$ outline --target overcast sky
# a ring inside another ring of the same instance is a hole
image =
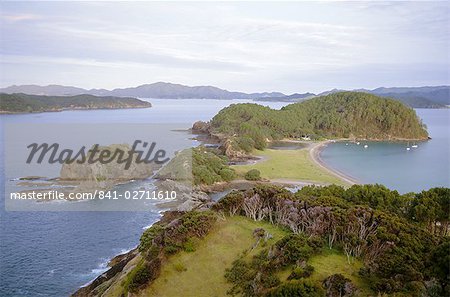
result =
[[[193,85],[212,85],[230,90],[251,92],[262,91],[281,91],[287,93],[312,91],[316,92],[334,88],[373,88],[381,86],[413,86],[449,84],[449,49],[450,7],[447,1],[439,2],[337,2],[270,3],[266,2],[186,3],[136,2],[132,3],[78,2],[62,3],[36,2],[32,3],[0,2],[0,85],[25,84],[60,84],[91,88],[108,88],[125,87],[161,81]]]

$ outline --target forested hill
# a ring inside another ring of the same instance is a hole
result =
[[[395,100],[383,98],[371,94],[356,92],[341,92],[308,100],[300,103],[290,104],[279,110],[275,110],[256,104],[238,104],[232,105],[220,111],[212,120],[210,124],[210,132],[236,138],[236,143],[240,148],[247,150],[254,147],[260,149],[265,147],[266,139],[297,138],[308,135],[312,138],[356,138],[376,140],[394,140],[405,139],[416,140],[427,139],[428,133],[413,109]]]
[[[20,93],[10,94],[0,93],[0,113],[38,112],[53,111],[59,111],[69,109],[112,109],[135,108],[144,108],[151,107],[151,103],[134,98],[106,97],[102,97],[90,95],[62,96],[53,96],[29,95]]]

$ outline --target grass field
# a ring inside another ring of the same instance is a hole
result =
[[[219,220],[218,224],[203,240],[199,241],[194,252],[180,252],[170,257],[167,262],[162,267],[161,275],[156,279],[154,283],[144,290],[140,296],[165,296],[163,297],[180,296],[226,296],[226,292],[230,289],[230,285],[226,281],[224,277],[225,269],[231,267],[231,263],[246,249],[250,249],[255,242],[252,234],[255,229],[261,227],[273,235],[273,238],[269,240],[268,244],[272,244],[276,241],[288,233],[287,232],[266,222],[255,222],[249,219],[235,216],[237,217],[227,217],[225,221]],[[263,247],[259,246],[246,256],[250,257],[260,251]]]
[[[369,287],[369,284],[359,277],[358,272],[363,265],[361,261],[355,259],[349,264],[345,255],[341,251],[325,248],[320,255],[314,256],[307,262],[315,268],[314,272],[311,276],[311,279],[317,281],[323,281],[327,277],[333,274],[341,274],[350,279],[360,290],[360,296],[368,296],[373,294]]]
[[[232,166],[240,176],[244,176],[247,171],[251,169],[258,169],[261,173],[261,177],[272,180],[277,179],[281,179],[313,182],[330,184],[347,185],[344,181],[329,173],[316,165],[310,158],[308,149],[292,150],[275,150],[267,149],[263,151],[257,151],[253,154],[260,156],[266,159],[255,164],[247,165],[236,165]]]
[[[370,288],[368,283],[358,276],[358,272],[363,265],[361,261],[355,259],[349,264],[345,255],[340,250],[324,248],[320,254],[313,256],[308,260],[308,264],[314,266],[314,272],[308,279],[318,283],[322,283],[324,279],[333,274],[341,274],[351,280],[358,288],[359,292],[358,296],[372,296],[374,295]],[[289,267],[277,274],[281,281],[286,281],[292,270],[292,267]]]

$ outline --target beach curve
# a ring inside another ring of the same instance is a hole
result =
[[[309,154],[312,161],[319,167],[347,183],[351,185],[360,184],[360,182],[354,178],[351,177],[329,166],[321,159],[320,154],[323,150],[329,143],[333,142],[335,141],[330,140],[327,140],[312,144],[309,150]]]

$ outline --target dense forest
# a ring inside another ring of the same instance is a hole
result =
[[[262,187],[244,192],[234,192],[222,199],[214,207],[231,215],[244,215],[254,220],[267,220],[274,224],[288,228],[292,234],[248,263],[242,263],[238,259],[227,273],[227,277],[234,285],[234,289],[246,296],[304,296],[324,296],[319,291],[329,285],[326,280],[321,284],[312,285],[311,294],[289,295],[279,293],[289,289],[292,284],[281,283],[273,277],[277,270],[290,265],[292,268],[291,279],[307,279],[309,269],[307,263],[310,256],[320,251],[319,247],[337,248],[348,257],[349,262],[354,258],[360,258],[364,264],[359,273],[361,277],[366,278],[373,291],[379,293],[389,293],[402,292],[411,296],[442,296],[450,294],[449,263],[449,222],[450,188],[435,188],[416,194],[401,195],[380,185],[356,185],[346,190],[339,186],[317,187],[305,187],[293,194],[285,190],[271,187]],[[336,296],[345,296],[343,288]],[[290,292],[298,292],[298,288]]]
[[[151,107],[151,103],[134,98],[104,97],[89,95],[61,96],[53,96],[29,95],[20,93],[10,94],[0,93],[0,113],[38,112],[53,111],[59,111],[67,109],[109,109],[132,108],[140,108]]]
[[[227,295],[252,296],[360,296],[386,294],[398,296],[448,296],[450,292],[449,265],[449,220],[450,188],[435,188],[419,193],[399,194],[380,185],[355,185],[348,189],[333,185],[325,187],[307,186],[294,193],[280,187],[260,185],[251,189],[231,192],[221,199],[208,210],[184,212],[167,212],[162,220],[145,231],[141,238],[134,264],[134,268],[124,271],[120,281],[101,283],[101,278],[77,292],[77,296],[97,296],[108,290],[106,296],[117,296],[130,293],[140,295],[148,288],[145,295],[151,296],[151,286],[160,276],[164,266],[169,264],[176,253],[195,254],[195,263],[205,261],[206,254],[195,252],[202,242],[210,240],[207,235],[220,231],[221,222],[237,217],[246,218],[239,223],[255,222],[265,227],[253,229],[254,243],[241,253],[227,266],[220,261],[207,263],[207,270],[222,271],[222,275],[228,283]],[[313,277],[317,268],[310,259],[325,256],[331,250],[342,255],[349,264],[356,261],[362,265],[353,280],[329,268],[322,278]],[[189,267],[179,266],[162,283],[181,280]],[[188,280],[189,285],[200,282],[199,286],[219,286],[223,285],[205,282],[203,277]],[[226,245],[228,239],[219,236],[214,238]],[[274,241],[274,232],[283,232]],[[118,268],[114,265],[111,270],[122,270],[124,264]]]
[[[376,140],[418,139],[426,139],[428,135],[425,127],[412,109],[395,100],[388,99],[365,93],[353,92],[340,92],[285,106],[280,110],[276,110],[256,104],[234,104],[222,110],[211,120],[209,129],[210,133],[223,136],[232,140],[235,147],[245,151],[250,151],[254,148],[262,149],[266,146],[267,140],[286,138],[297,138],[308,136],[313,139],[328,138],[356,138]]]

